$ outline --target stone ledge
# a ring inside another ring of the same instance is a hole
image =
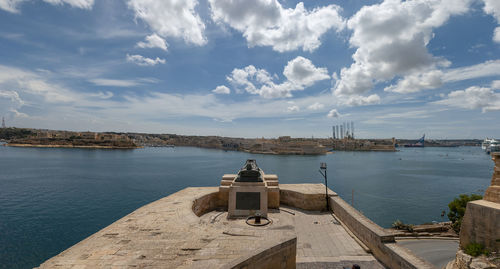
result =
[[[289,236],[282,239],[277,243],[271,242],[258,249],[255,250],[242,257],[233,260],[221,268],[224,269],[239,268],[246,269],[275,268],[291,269],[296,267],[296,260],[297,236]]]
[[[322,211],[326,210],[325,185],[321,184],[280,184],[280,204],[286,205],[298,208],[305,210],[316,211]],[[337,196],[336,193],[329,189],[328,192],[330,197]]]
[[[330,198],[330,204],[334,214],[349,228],[352,233],[368,247],[376,258],[389,268],[417,269],[418,268],[435,268],[433,265],[421,259],[405,248],[396,244],[394,235],[373,222],[351,206],[338,196],[335,196]]]

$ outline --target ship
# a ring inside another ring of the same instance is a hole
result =
[[[489,141],[489,145],[488,145],[485,150],[487,154],[490,154],[494,152],[500,152],[500,142],[494,139],[492,139]]]
[[[425,143],[425,133],[416,143],[410,144],[405,144],[404,147],[424,147]]]
[[[496,141],[493,139],[486,138],[482,143],[481,146],[483,150],[487,150],[487,149],[492,141]]]

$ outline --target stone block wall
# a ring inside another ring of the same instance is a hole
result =
[[[492,153],[492,159],[495,163],[495,165],[490,186],[486,190],[483,200],[472,201],[467,204],[466,210],[462,222],[460,233],[460,247],[464,248],[471,243],[480,243],[490,250],[496,252],[500,251],[500,153]]]
[[[374,256],[386,266],[389,268],[415,269],[420,268],[435,268],[433,265],[419,258],[405,248],[400,246],[396,243],[393,235],[387,232],[381,227],[374,223],[365,216],[351,206],[338,196],[332,196],[330,199],[330,205],[333,212],[349,229],[359,239],[371,250]]]
[[[326,202],[325,195],[323,192],[324,188],[325,188],[323,184],[281,184],[280,187],[280,204],[298,208],[305,210],[312,211],[322,211],[326,210]],[[330,195],[337,195],[333,191],[329,190]]]
[[[484,200],[496,203],[500,203],[500,153],[492,153],[492,159],[495,163],[494,171],[492,177],[491,184],[487,189],[484,196]]]
[[[296,251],[297,239],[294,235],[288,238],[284,238],[280,243],[271,243],[264,247],[258,249],[247,255],[232,261],[222,268],[227,269],[292,269],[296,268]]]
[[[477,200],[468,203],[462,223],[460,234],[460,247],[464,248],[471,243],[480,243],[490,250],[500,252],[500,204],[483,200]]]

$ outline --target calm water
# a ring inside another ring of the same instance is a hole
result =
[[[223,173],[236,173],[247,158],[255,158],[265,173],[278,173],[280,183],[320,183],[324,181],[318,171],[319,162],[328,162],[329,186],[350,203],[354,189],[354,206],[379,225],[388,227],[396,218],[408,223],[419,223],[444,220],[439,215],[456,195],[463,193],[483,193],[490,182],[493,164],[489,157],[479,147],[404,149],[395,153],[373,152],[343,152],[322,156],[282,156],[260,155],[193,148],[149,148],[133,150],[98,150],[14,148],[0,146],[0,268],[30,268],[39,264],[141,206],[189,186],[217,186]]]

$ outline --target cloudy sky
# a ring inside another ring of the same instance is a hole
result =
[[[354,120],[357,137],[378,137],[417,138],[425,133],[429,138],[469,138],[500,137],[500,0],[394,0],[378,1],[352,0],[346,1],[234,0],[0,0],[0,116],[4,116],[8,126],[73,130],[124,131],[252,137],[290,135],[296,137],[331,137],[331,125]]]

